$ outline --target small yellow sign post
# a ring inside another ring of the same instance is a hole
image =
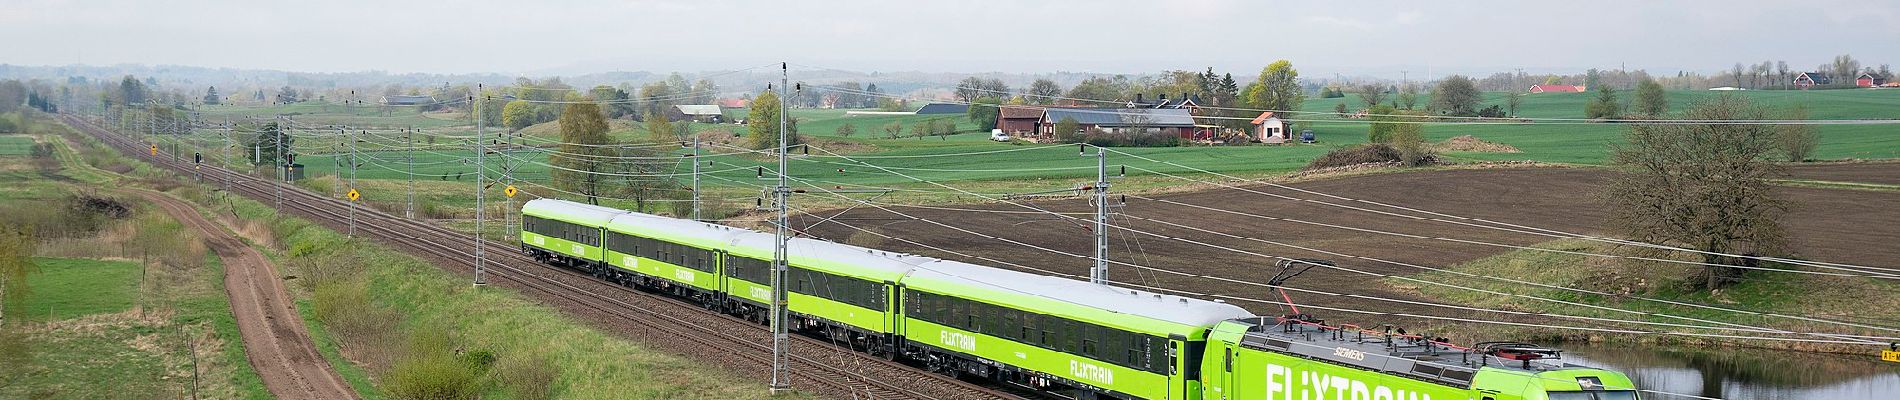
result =
[[[515,196],[518,192],[517,188],[511,185],[507,185],[503,191],[504,195],[511,198]]]
[[[346,195],[349,200],[354,201],[358,200],[360,197],[360,193],[355,189],[351,189]]]
[[[1881,359],[1885,361],[1894,362],[1900,363],[1900,351],[1888,350],[1883,350],[1882,352]]]
[[[158,152],[158,145],[157,147],[155,143],[149,145],[149,151],[152,156],[156,156]]]

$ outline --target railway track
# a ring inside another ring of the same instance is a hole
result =
[[[769,333],[760,325],[668,297],[603,282],[580,272],[542,264],[514,250],[515,245],[488,240],[485,246],[499,251],[486,251],[488,276],[500,281],[492,283],[525,292],[562,311],[585,317],[605,329],[645,339],[647,343],[704,360],[724,363],[736,370],[766,377],[770,369]],[[795,388],[837,398],[866,399],[1014,399],[1028,397],[1024,391],[992,388],[928,372],[811,337],[794,336],[787,370]],[[357,229],[366,235],[393,243],[459,273],[473,273],[473,239],[468,234],[399,217],[359,204]],[[200,170],[208,184],[229,184],[230,190],[260,202],[271,203],[281,188],[285,209],[337,230],[346,227],[350,206],[347,202],[318,195],[285,183],[258,179],[217,166]],[[76,117],[61,116],[69,125],[88,133],[120,151],[154,164],[189,175],[194,165],[164,154],[149,158],[143,142],[116,134]]]

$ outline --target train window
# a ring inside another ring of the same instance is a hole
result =
[[[1232,348],[1224,348],[1224,370],[1231,373],[1233,370],[1233,353]]]
[[[1092,357],[1097,355],[1098,346],[1096,340],[1090,338],[1081,340],[1081,354]]]

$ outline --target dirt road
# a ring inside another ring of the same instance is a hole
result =
[[[196,231],[223,261],[225,286],[249,362],[261,377],[266,388],[278,399],[356,399],[361,398],[319,354],[272,263],[260,253],[221,227],[207,220],[195,208],[180,200],[149,191],[135,190],[133,192],[151,201],[187,227]]]

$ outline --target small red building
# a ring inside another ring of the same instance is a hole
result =
[[[1877,76],[1869,73],[1863,73],[1857,77],[1856,82],[1857,87],[1869,88],[1882,86],[1887,83],[1885,78],[1881,76]]]
[[[1043,115],[1045,107],[1024,105],[1002,105],[999,109],[997,128],[1013,136],[1037,133],[1039,123]]]

